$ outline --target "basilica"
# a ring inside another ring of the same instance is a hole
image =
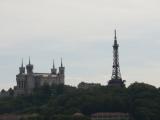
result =
[[[27,71],[25,74],[25,67],[23,65],[23,61],[22,59],[22,64],[20,68],[19,66],[19,72],[16,76],[16,82],[17,84],[14,88],[14,90],[15,96],[22,95],[27,95],[32,94],[34,89],[37,87],[43,86],[45,84],[51,85],[54,84],[58,85],[60,84],[64,84],[65,74],[65,68],[62,63],[62,58],[61,61],[61,67],[60,65],[58,73],[56,67],[55,69],[54,60],[53,63],[53,67],[51,68],[51,72],[49,73],[39,73],[33,72],[33,66],[30,61],[30,57],[29,60],[28,66],[27,64],[26,66],[26,71]]]

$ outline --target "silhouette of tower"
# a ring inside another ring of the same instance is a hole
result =
[[[61,66],[59,68],[59,74],[60,74],[64,75],[65,67],[63,66],[62,57],[61,60]]]
[[[32,74],[33,72],[33,66],[30,61],[30,56],[29,58],[29,63],[26,67],[27,71],[27,74]]]
[[[56,70],[54,63],[54,59],[53,61],[53,68],[51,69],[51,73],[56,75],[57,73],[57,68]]]
[[[62,57],[61,59],[61,66],[59,68],[59,74],[58,72],[59,76],[59,80],[60,82],[58,83],[63,84],[64,84],[65,72],[65,66],[64,68],[62,61]]]
[[[25,67],[23,65],[23,58],[22,61],[21,67],[19,67],[19,70],[20,74],[26,73],[25,72]]]
[[[113,61],[112,72],[112,76],[110,81],[109,79],[108,86],[116,86],[125,87],[125,86],[124,82],[126,81],[122,80],[122,79],[120,71],[119,59],[119,55],[118,51],[119,43],[118,45],[117,40],[116,29],[115,32],[114,40],[113,51]]]

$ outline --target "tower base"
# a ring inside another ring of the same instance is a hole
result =
[[[119,79],[111,79],[110,81],[109,79],[108,86],[122,87],[125,87],[125,80]]]

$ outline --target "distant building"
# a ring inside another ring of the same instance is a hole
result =
[[[1,114],[0,116],[0,120],[20,120],[20,116],[19,115],[9,114]]]
[[[127,113],[121,113],[117,112],[113,113],[106,112],[102,112],[100,113],[95,113],[91,115],[91,120],[129,120],[129,114]]]
[[[30,62],[30,58],[29,60],[29,64],[27,65],[26,66],[27,73],[25,73],[25,67],[23,65],[23,60],[22,63],[21,67],[19,67],[19,74],[16,75],[16,80],[17,84],[14,88],[14,90],[15,96],[22,95],[32,94],[32,93],[34,89],[34,88],[42,86],[45,84],[51,85],[54,84],[58,85],[60,84],[64,84],[65,74],[65,68],[62,63],[62,59],[61,62],[61,66],[59,67],[59,71],[57,74],[57,69],[55,68],[54,61],[53,62],[53,68],[52,68],[50,73],[34,73],[33,70],[33,66]]]
[[[100,84],[96,83],[89,83],[81,82],[80,84],[79,82],[78,88],[82,89],[86,89],[94,87],[101,86]]]
[[[78,113],[75,113],[71,116],[76,117],[82,117],[86,116],[82,113],[76,112]]]

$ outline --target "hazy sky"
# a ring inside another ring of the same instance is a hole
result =
[[[105,85],[111,77],[112,69],[112,49],[114,34],[113,34],[115,27],[117,30],[118,41],[120,45],[119,51],[120,55],[120,63],[122,78],[127,80],[127,85],[136,81],[141,82],[145,82],[160,87],[160,80],[159,78],[160,70],[160,1],[159,0],[0,0],[0,84],[0,89],[4,88],[8,88],[16,84],[16,74],[18,74],[18,68],[21,63],[21,58],[23,58],[25,65],[28,64],[28,56],[31,56],[31,61],[34,66],[34,72],[50,72],[50,68],[52,67],[52,60],[55,59],[56,68],[60,65],[60,58],[63,57],[64,64],[66,68],[66,84],[77,85],[80,81],[91,82],[97,82]]]

